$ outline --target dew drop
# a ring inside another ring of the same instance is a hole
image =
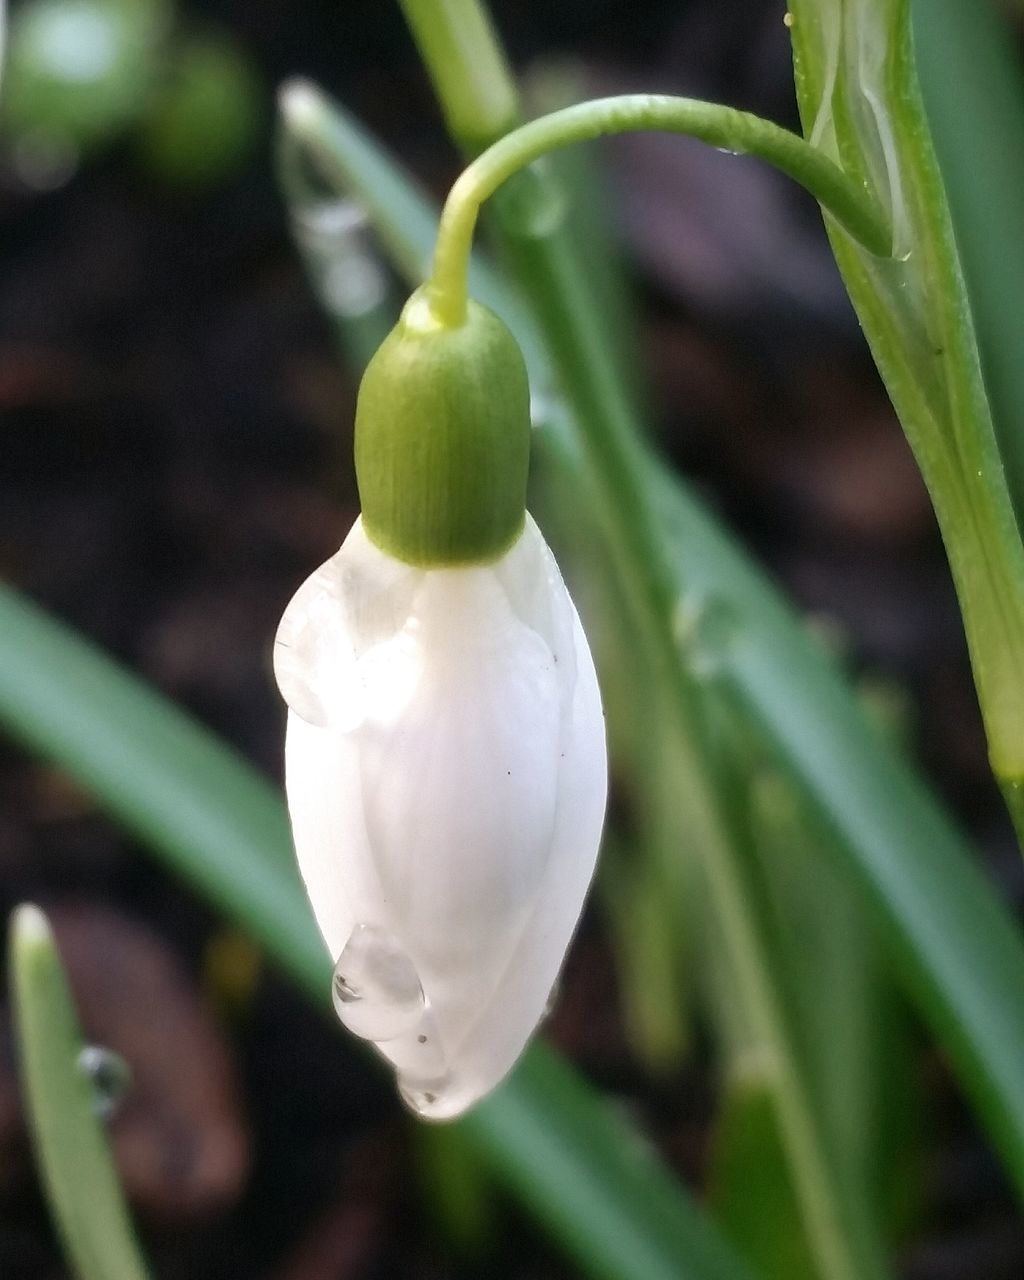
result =
[[[376,926],[357,925],[336,964],[332,984],[332,993],[335,1010],[344,1026],[355,1035],[373,1041],[389,1041],[416,1029],[422,1020],[426,1004],[423,989],[411,959],[390,934]]]
[[[732,605],[719,597],[703,597],[695,599],[688,597],[679,602],[675,620],[676,634],[692,673],[698,680],[712,680],[722,674],[738,632],[738,616]]]
[[[125,1060],[117,1053],[103,1046],[86,1045],[79,1052],[76,1063],[78,1070],[90,1080],[93,1091],[93,1110],[102,1121],[110,1119],[131,1087],[132,1077],[130,1068]]]
[[[410,1083],[406,1080],[400,1081],[398,1087],[399,1096],[404,1104],[417,1116],[431,1118],[431,1110],[443,1095],[450,1082],[447,1074],[436,1078],[428,1078]]]
[[[347,318],[357,318],[371,312],[385,301],[387,294],[387,279],[369,247],[368,221],[365,210],[355,201],[325,198],[320,200],[312,199],[293,212],[293,228],[319,296],[331,315]]]
[[[274,657],[275,674],[280,691],[290,709],[306,722],[317,727],[325,727],[328,722],[327,709],[319,697],[315,687],[308,680],[304,655],[295,645],[277,640],[275,644]]]
[[[275,639],[273,656],[275,677],[282,695],[291,710],[303,720],[317,727],[331,726],[347,732],[362,722],[364,699],[353,652],[345,630],[344,611],[333,583],[330,560],[303,584],[285,611]]]

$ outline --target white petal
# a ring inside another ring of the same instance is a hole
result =
[[[421,1092],[410,1101],[425,1118],[441,1120],[457,1117],[498,1084],[514,1065],[543,1016],[576,927],[594,871],[606,806],[607,770],[604,722],[597,680],[587,641],[574,611],[574,656],[577,670],[570,725],[559,764],[557,812],[545,877],[538,887],[535,911],[491,998],[452,1055],[457,1065],[447,1089],[428,1101]]]
[[[339,551],[304,582],[285,610],[275,638],[273,667],[280,690],[291,710],[310,724],[346,730],[358,727],[365,713],[365,695],[356,663],[371,647],[394,635],[408,619],[411,600],[426,574],[385,554],[367,539],[361,521],[357,519]]]
[[[357,923],[352,884],[354,869],[371,861],[362,815],[362,802],[358,784],[358,764],[352,757],[354,747],[344,736],[309,724],[293,711],[288,712],[285,764],[286,787],[294,842],[299,867],[315,917],[331,957],[336,961]]]
[[[495,566],[423,571],[400,565],[368,543],[358,521],[341,550],[301,588],[282,622],[276,663],[289,704],[287,783],[298,859],[319,925],[343,980],[336,989],[339,1012],[349,1028],[371,1039],[396,1068],[403,1095],[422,1114],[441,1119],[463,1111],[504,1077],[542,1016],[592,877],[605,801],[606,763],[600,699],[588,646],[553,559],[531,519],[522,536]]]

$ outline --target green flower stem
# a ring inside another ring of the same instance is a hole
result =
[[[772,958],[767,925],[747,852],[726,817],[698,695],[681,660],[675,628],[678,588],[646,490],[643,454],[622,385],[605,351],[602,323],[570,261],[552,250],[543,266],[536,250],[526,256],[533,266],[528,283],[567,394],[586,430],[590,456],[610,527],[609,547],[637,629],[640,650],[650,670],[651,686],[665,693],[695,846],[701,851],[717,920],[750,1024],[769,1061],[773,1100],[811,1244],[822,1276],[830,1280],[867,1280],[887,1274],[880,1245],[855,1194],[850,1196],[833,1163],[800,1057],[795,1022]],[[560,111],[515,131],[485,152],[455,184],[443,215],[435,253],[431,305],[440,323],[459,326],[465,316],[469,251],[480,205],[510,176],[551,149],[614,132],[655,127],[691,133],[725,149],[758,154],[799,179],[881,254],[888,251],[890,237],[882,216],[832,162],[826,162],[796,136],[741,112],[688,100],[643,96],[601,100]],[[532,199],[543,212],[537,219],[549,244],[564,232],[564,218],[544,220],[546,212],[561,205],[539,172],[515,209],[515,225],[529,224],[522,205]]]
[[[10,977],[23,1087],[38,1162],[44,1178],[48,1199],[69,1261],[80,1280],[146,1280],[147,1273],[121,1191],[103,1126],[95,1111],[93,1084],[77,1063],[83,1044],[76,1014],[48,921],[38,908],[24,904],[13,913],[10,930]]]
[[[465,151],[475,154],[521,122],[518,94],[501,46],[494,34],[487,9],[476,0],[400,0],[401,7],[437,90],[450,134]]]
[[[432,272],[432,305],[439,322],[452,326],[460,324],[465,313],[469,256],[480,206],[510,177],[549,152],[576,143],[618,133],[654,130],[686,134],[732,153],[757,155],[806,187],[852,236],[879,257],[889,256],[892,234],[881,208],[832,161],[794,133],[748,113],[719,105],[680,97],[640,94],[598,99],[566,108],[531,122],[500,139],[467,168],[454,185],[443,210]]]

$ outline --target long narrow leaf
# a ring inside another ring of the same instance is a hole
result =
[[[21,906],[12,917],[10,939],[11,995],[17,1031],[19,1061],[36,1153],[52,1210],[68,1258],[80,1280],[145,1280],[147,1272],[136,1242],[104,1130],[96,1112],[93,1084],[78,1063],[83,1044],[76,1013],[48,922],[38,907]]]
[[[913,5],[916,54],[922,91],[946,188],[978,333],[989,398],[1019,519],[1024,519],[1024,426],[1020,412],[1024,399],[1024,362],[1021,358],[1021,301],[1024,296],[1024,247],[1020,233],[1024,223],[1024,67],[1015,47],[1009,25],[992,0],[921,0]]]
[[[870,898],[883,941],[929,1022],[959,1070],[1013,1176],[1024,1189],[1024,944],[1011,916],[938,804],[895,752],[867,722],[837,678],[829,659],[736,546],[730,545],[699,503],[660,473],[653,473],[668,535],[679,550],[679,568],[691,590],[708,593],[731,620],[732,637],[724,664],[739,694],[835,834],[835,847]]]

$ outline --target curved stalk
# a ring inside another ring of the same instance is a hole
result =
[[[698,100],[664,95],[638,94],[597,99],[560,110],[521,126],[492,145],[467,168],[453,186],[442,213],[431,278],[432,308],[439,324],[458,326],[465,313],[469,256],[480,206],[512,175],[554,150],[607,135],[653,130],[692,136],[730,153],[759,156],[805,187],[858,242],[879,258],[890,256],[892,236],[886,215],[865,189],[847,176],[838,165],[798,135],[750,113]]]

